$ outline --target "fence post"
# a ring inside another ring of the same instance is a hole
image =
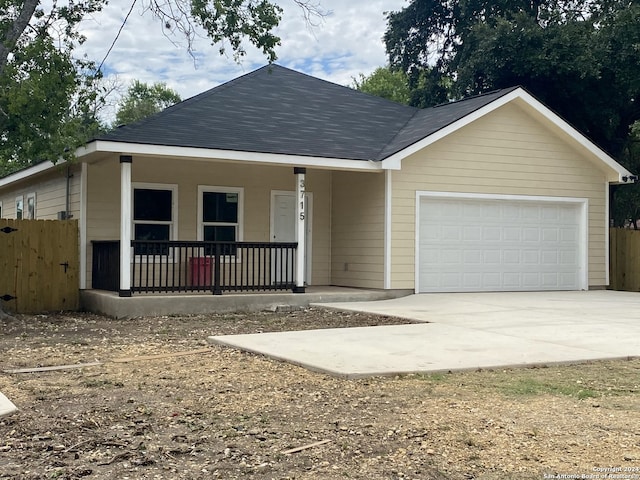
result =
[[[618,267],[617,262],[618,262],[617,253],[617,229],[613,228],[609,228],[609,288],[613,290],[617,290],[618,286],[617,281]]]

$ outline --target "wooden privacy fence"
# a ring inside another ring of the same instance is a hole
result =
[[[621,228],[610,228],[610,288],[614,290],[631,291],[640,291],[640,231]]]
[[[18,313],[36,313],[49,311],[74,310],[79,309],[79,257],[78,224],[76,220],[24,220],[0,219],[0,297],[3,301],[3,309]]]

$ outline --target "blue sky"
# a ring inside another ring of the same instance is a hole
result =
[[[360,73],[367,74],[386,63],[386,59],[382,37],[386,27],[384,12],[398,10],[407,4],[406,0],[317,0],[323,9],[331,13],[311,29],[305,22],[300,10],[292,0],[276,0],[284,9],[282,22],[277,31],[283,42],[277,51],[279,64],[308,74],[344,85],[350,84]],[[195,44],[195,61],[188,53],[180,38],[176,37],[174,43],[164,36],[162,25],[148,14],[142,15],[142,2],[135,7],[116,44],[105,62],[104,71],[124,89],[135,79],[149,83],[164,82],[179,93],[183,98],[187,98],[258,68],[266,63],[264,55],[256,49],[247,48],[247,54],[238,65],[231,56],[220,56],[218,46],[212,46],[207,38],[198,38]],[[83,32],[87,37],[87,41],[82,48],[89,58],[101,61],[116,35],[131,5],[128,0],[113,0],[104,10],[83,23]]]

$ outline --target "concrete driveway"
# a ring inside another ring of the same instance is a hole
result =
[[[13,403],[5,396],[0,391],[0,417],[2,417],[13,413],[17,411],[17,409]]]
[[[364,376],[561,363],[640,356],[640,293],[605,291],[557,292],[422,294],[384,301],[317,304],[323,307],[395,316],[428,323],[406,325],[336,329],[210,337],[210,341],[266,355],[329,374],[351,378]]]

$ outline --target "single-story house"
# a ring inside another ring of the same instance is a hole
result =
[[[271,64],[184,101],[138,123],[119,127],[78,149],[76,163],[42,163],[0,179],[0,216],[79,219],[81,259],[80,289],[110,289],[126,296],[143,292],[210,291],[214,293],[282,288],[304,291],[305,285],[327,285],[424,292],[582,290],[605,287],[608,282],[609,185],[631,181],[630,172],[521,87],[509,88],[426,109],[405,106]]]

